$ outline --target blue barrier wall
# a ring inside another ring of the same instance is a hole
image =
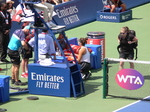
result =
[[[103,9],[103,5],[102,0],[73,0],[75,1],[68,2],[64,4],[58,5],[55,7],[55,11],[57,14],[58,15],[54,16],[54,19],[56,23],[62,25],[66,25],[68,30],[69,29],[83,24],[84,24],[95,20],[96,18],[96,11],[101,10]],[[150,2],[150,0],[123,0],[123,2],[127,5],[127,9],[131,9],[132,8],[143,4],[146,3]]]
[[[55,7],[55,11],[57,15],[53,17],[57,24],[64,25],[68,26],[67,27],[67,29],[69,29],[83,24],[96,20],[96,11],[101,10],[102,6],[103,8],[103,3],[102,5],[101,0],[73,0],[75,1],[71,1],[60,5],[58,5]]]
[[[53,17],[55,22],[60,25],[66,25],[66,30],[82,25],[90,22],[96,20],[96,12],[103,9],[103,5],[102,0],[76,0],[68,2],[58,5],[55,6],[55,11],[57,15],[56,15]],[[137,6],[150,2],[150,0],[123,0],[123,2],[127,5],[127,9],[130,9]],[[16,22],[13,22],[13,24],[11,34],[16,28],[20,28]],[[17,6],[18,2],[18,0],[15,0],[15,2],[14,6]]]

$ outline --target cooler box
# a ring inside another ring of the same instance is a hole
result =
[[[6,102],[10,100],[9,95],[9,79],[10,77],[9,76],[1,75],[0,76],[0,102]]]
[[[73,37],[68,39],[69,43],[74,45],[78,45],[77,37]]]
[[[63,58],[65,57],[61,56],[56,56],[56,59],[51,61],[54,61],[52,62],[59,63],[64,63],[65,62],[65,58],[66,58],[67,61],[67,57]]]
[[[101,62],[101,51],[102,45],[98,45],[86,44],[85,46],[92,49],[93,61],[93,65],[94,63],[93,67],[94,69],[98,69],[102,67]]]
[[[95,55],[91,53],[90,56],[90,60],[91,68],[94,68],[94,61]]]

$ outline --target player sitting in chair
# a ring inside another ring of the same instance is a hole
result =
[[[126,5],[120,0],[108,0],[108,4],[109,4],[111,9],[110,12],[114,12],[115,10],[115,8],[120,7],[122,7],[121,12],[125,11],[126,9]]]

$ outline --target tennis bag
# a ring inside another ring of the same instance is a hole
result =
[[[134,43],[132,43],[133,50],[134,48],[135,52],[135,61],[138,57],[137,58],[138,51],[137,47],[138,45],[138,41]],[[136,36],[136,32],[133,30],[129,30],[129,34],[131,34],[135,36]],[[117,50],[120,54],[119,48],[120,50],[121,45],[119,45],[117,46]],[[128,41],[131,41],[129,38]]]
[[[139,42],[134,42],[136,43],[132,43],[132,47],[135,49],[137,49],[138,43]],[[130,30],[130,33],[135,36],[136,36],[136,32],[134,30]],[[130,40],[129,39],[129,41],[130,41]]]

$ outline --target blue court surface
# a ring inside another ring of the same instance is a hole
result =
[[[128,105],[114,111],[112,112],[150,112],[150,101],[139,101],[141,100],[137,101]],[[150,99],[150,96],[149,96],[145,99]]]

